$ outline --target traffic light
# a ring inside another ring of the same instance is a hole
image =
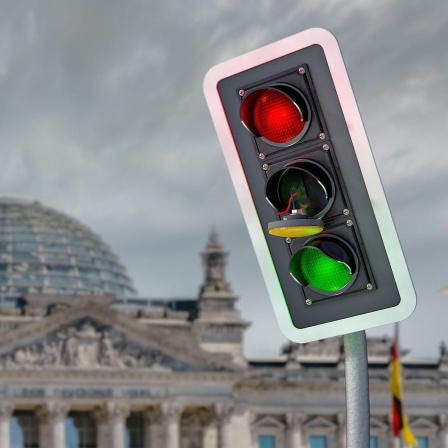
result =
[[[410,315],[415,307],[416,297],[347,74],[337,41],[330,32],[320,29],[311,29],[213,67],[204,80],[204,90],[208,104],[279,324],[286,337],[295,342],[305,342],[348,333],[402,320]]]

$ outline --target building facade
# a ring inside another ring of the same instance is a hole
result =
[[[301,345],[286,344],[278,356],[257,359],[244,356],[243,335],[248,326],[235,306],[237,299],[225,276],[227,256],[215,231],[211,233],[202,256],[205,275],[197,297],[190,300],[162,300],[138,298],[123,266],[101,239],[75,220],[35,202],[9,197],[0,200],[0,448],[341,448],[346,446],[344,353],[341,337]],[[448,448],[448,354],[442,346],[440,358],[434,362],[403,359],[404,396],[411,428],[423,448]],[[391,340],[372,339],[368,341],[371,408],[371,448],[394,448],[390,417],[391,397],[389,385]]]

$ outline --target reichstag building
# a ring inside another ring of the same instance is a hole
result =
[[[0,448],[342,448],[346,446],[344,353],[341,338],[335,338],[301,345],[287,344],[279,350],[279,355],[266,358],[251,358],[244,355],[242,340],[249,323],[243,320],[236,306],[237,297],[224,276],[227,256],[216,232],[211,232],[202,255],[204,278],[198,280],[198,296],[188,300],[159,300],[139,298],[124,267],[101,238],[73,218],[28,199],[6,196],[0,198]],[[432,362],[404,359],[403,377],[405,402],[411,428],[423,448],[448,448],[448,354],[442,345],[439,359]],[[371,448],[394,448],[390,418],[391,398],[389,385],[391,340],[371,338],[368,343],[371,398]]]

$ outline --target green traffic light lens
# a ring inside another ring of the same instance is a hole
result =
[[[294,279],[303,286],[325,295],[329,295],[338,294],[348,289],[355,279],[357,274],[358,268],[357,257],[349,246],[340,238],[334,236],[324,235],[325,236],[316,237],[308,241],[291,259],[290,272]]]
[[[310,248],[304,250],[300,261],[300,265],[303,275],[307,282],[316,289],[325,292],[336,292],[344,288],[351,281],[352,277],[349,267],[343,263],[332,259],[315,249]]]

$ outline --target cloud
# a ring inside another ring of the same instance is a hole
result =
[[[178,0],[169,2],[139,0],[128,2],[99,0],[80,2],[46,0],[39,2],[17,1],[12,4],[0,0],[0,143],[3,171],[0,181],[0,191],[26,193],[81,220],[102,236],[122,258],[142,295],[196,295],[202,275],[198,254],[214,224],[231,253],[228,276],[241,300],[239,304],[246,318],[257,318],[248,335],[248,352],[263,352],[284,341],[280,334],[260,343],[266,326],[276,328],[267,295],[202,93],[202,78],[212,65],[305,29],[318,26],[330,29],[338,38],[403,243],[422,295],[433,294],[424,279],[428,264],[420,259],[421,247],[435,248],[433,253],[423,252],[439,266],[444,266],[445,175],[448,163],[442,135],[447,122],[448,91],[445,87],[447,24],[443,0],[423,3],[416,0],[347,2],[317,0],[312,2],[285,0],[281,6],[273,0],[224,1]],[[431,281],[439,288],[446,283],[440,269]],[[415,237],[432,218],[434,225],[419,240]],[[262,303],[257,316],[253,315],[253,307]],[[417,344],[410,333],[406,342]]]

